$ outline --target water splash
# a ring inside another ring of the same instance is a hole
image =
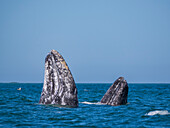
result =
[[[88,104],[101,105],[106,105],[104,104],[99,102],[95,103],[84,101],[85,102],[80,102],[80,103],[84,104]]]
[[[170,113],[166,110],[154,110],[156,111],[151,111],[148,113],[144,115],[146,115],[150,116],[159,115],[169,115]]]

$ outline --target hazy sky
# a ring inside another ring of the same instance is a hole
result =
[[[44,76],[44,64],[45,58],[48,52],[53,49],[57,50],[65,59],[71,71],[76,82],[112,82],[120,76],[124,76],[128,82],[170,82],[170,0],[123,0],[119,1],[109,0],[0,0],[0,82],[10,82],[14,81],[19,82],[43,82]]]

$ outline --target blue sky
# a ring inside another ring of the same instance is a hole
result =
[[[14,0],[1,0],[0,5],[0,82],[43,82],[44,76],[44,61],[47,54],[50,50],[54,49],[60,52],[65,59],[73,75],[76,82],[112,82],[120,76],[124,76],[128,82],[170,82],[170,0],[125,0],[120,1],[108,0],[67,0],[63,1],[55,0]]]

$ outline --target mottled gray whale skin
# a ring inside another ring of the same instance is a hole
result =
[[[100,102],[105,104],[114,106],[123,105],[127,104],[128,90],[128,85],[126,81],[123,77],[119,77],[112,85],[107,91],[103,97]]]
[[[57,51],[53,50],[47,55],[47,56],[45,60],[45,70],[44,83],[40,99],[39,103],[42,104],[48,104],[65,106],[72,107],[78,107],[78,103],[77,90],[74,79],[64,59]]]

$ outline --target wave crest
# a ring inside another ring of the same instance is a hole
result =
[[[159,115],[169,115],[170,113],[166,110],[154,110],[156,111],[151,111],[148,113],[144,115],[146,115],[150,116]]]
[[[79,103],[86,104],[93,104],[98,105],[102,105],[104,104],[99,102],[95,103],[84,101],[85,102],[81,102]]]

